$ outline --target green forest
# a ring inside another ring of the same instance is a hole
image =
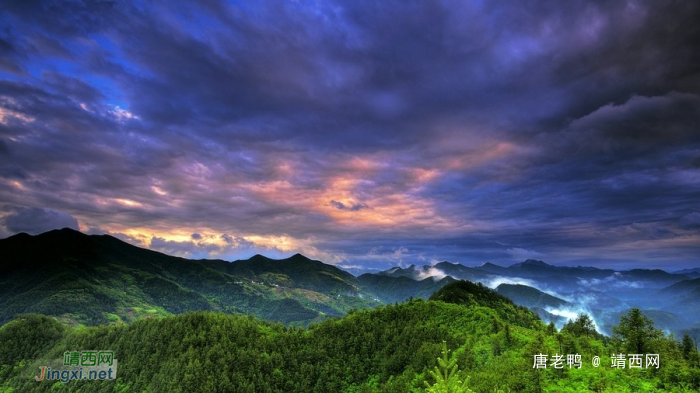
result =
[[[213,312],[190,312],[173,316],[145,318],[132,322],[89,327],[64,325],[54,318],[38,314],[20,315],[0,328],[0,391],[7,393],[32,391],[123,392],[402,392],[420,391],[443,392],[643,392],[647,391],[694,392],[700,388],[700,368],[695,342],[688,336],[681,337],[665,336],[640,310],[632,309],[622,317],[611,338],[596,333],[592,320],[583,314],[558,331],[553,324],[544,324],[535,314],[480,284],[458,281],[444,286],[428,300],[415,299],[370,310],[355,310],[342,317],[328,319],[305,328],[270,322],[248,315],[235,315]],[[52,360],[62,359],[65,351],[113,350],[119,366],[116,381],[35,381],[41,366]],[[659,367],[611,368],[613,354],[659,354]],[[581,368],[569,367],[555,368],[552,362],[555,355],[580,354]],[[534,368],[537,354],[549,355],[545,368]],[[600,356],[600,367],[592,366],[593,356]]]

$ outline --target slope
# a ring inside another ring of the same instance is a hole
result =
[[[501,284],[496,289],[497,292],[502,295],[507,297],[517,304],[530,308],[557,308],[569,305],[569,302],[541,291],[535,288],[520,284]]]
[[[579,335],[547,328],[531,313],[483,286],[456,281],[442,288],[432,301],[417,300],[376,309],[353,312],[340,319],[329,319],[307,329],[291,328],[249,317],[207,312],[188,313],[159,319],[144,319],[130,324],[101,326],[87,329],[67,328],[50,318],[38,315],[23,316],[0,327],[0,355],[0,391],[66,392],[71,391],[110,392],[135,391],[202,392],[327,392],[418,391],[435,382],[428,371],[434,368],[443,341],[449,351],[449,357],[462,371],[453,371],[455,379],[469,380],[469,387],[475,391],[560,392],[598,391],[602,392],[637,391],[643,392],[664,391],[691,392],[699,388],[694,358],[684,359],[678,353],[677,346],[667,339],[660,340],[654,349],[663,361],[653,372],[592,366],[590,358],[602,354],[601,365],[610,365],[611,359],[605,354],[619,351],[615,342],[606,343],[594,335]],[[64,351],[110,348],[120,363],[116,381],[71,381],[65,384],[54,380],[35,381],[40,366],[63,360]],[[582,367],[555,369],[551,364],[545,369],[533,369],[533,354],[577,353],[581,355]],[[521,311],[520,321],[510,317]]]
[[[27,315],[0,327],[0,340],[15,343],[7,350],[0,349],[0,364],[8,365],[0,370],[0,390],[11,386],[19,391],[72,391],[78,389],[93,391],[265,391],[308,392],[377,390],[382,391],[406,391],[423,386],[424,372],[434,365],[443,340],[452,348],[460,348],[460,358],[482,372],[479,384],[488,389],[504,382],[516,387],[529,383],[530,373],[516,373],[517,369],[526,369],[529,359],[526,353],[537,331],[544,328],[540,323],[525,328],[512,323],[510,342],[505,342],[504,327],[508,322],[500,319],[500,311],[487,307],[487,297],[477,296],[471,306],[422,299],[372,310],[354,312],[341,319],[327,320],[304,331],[247,317],[199,312],[158,319],[145,319],[126,325],[112,325],[89,329],[66,329],[45,316]],[[51,359],[62,359],[65,351],[80,348],[111,348],[119,362],[119,379],[113,382],[91,381],[73,381],[65,385],[50,381],[37,382],[33,380],[39,365]],[[496,356],[490,349],[495,341],[512,350],[510,358],[502,358],[512,377],[505,379],[487,375],[484,366]],[[36,325],[51,333],[37,341]],[[488,352],[465,352],[467,348],[489,348]],[[530,313],[533,323],[537,318]]]
[[[340,315],[353,308],[372,307],[378,305],[369,295],[362,298],[349,280],[355,279],[350,275],[331,266],[299,256],[283,261],[266,260],[263,266],[276,265],[279,269],[268,272],[268,276],[297,269],[305,276],[294,276],[296,287],[281,288],[268,282],[252,280],[224,271],[233,264],[223,261],[196,261],[170,256],[130,245],[110,236],[89,236],[70,229],[62,229],[35,236],[20,234],[0,241],[0,322],[5,322],[15,314],[33,312],[56,316],[65,322],[91,325],[122,321],[126,322],[152,315],[166,315],[197,310],[207,310],[246,313],[287,323],[306,323],[318,320],[326,315]],[[343,293],[336,296],[316,291],[329,288],[343,288]],[[252,267],[260,258],[240,264]],[[316,275],[309,273],[311,264],[319,271]]]
[[[386,303],[401,302],[410,298],[422,298],[427,299],[436,291],[445,285],[456,280],[450,277],[446,277],[441,280],[435,280],[432,278],[427,278],[419,281],[403,276],[399,276],[395,277],[391,276],[371,274],[363,274],[357,278],[363,288],[372,293],[380,300]]]

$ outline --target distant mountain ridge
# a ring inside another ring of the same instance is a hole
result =
[[[258,254],[246,260],[239,260],[221,263],[217,261],[202,260],[201,263],[214,269],[236,276],[262,279],[273,284],[285,287],[295,287],[325,292],[336,291],[351,293],[357,292],[358,288],[355,277],[349,273],[334,266],[326,264],[320,261],[313,260],[298,253],[288,258],[276,260]]]
[[[550,268],[555,268],[556,266],[548,264],[540,260],[527,259],[526,261],[514,264],[509,267],[512,268],[533,267]]]
[[[690,280],[692,269],[686,275],[679,272],[668,272],[658,269],[634,269],[621,271],[581,266],[572,267],[551,265],[539,260],[529,259],[506,267],[487,262],[477,266],[469,267],[457,263],[445,262],[422,266],[393,267],[377,274],[392,277],[406,277],[417,280],[432,276],[436,279],[446,277],[483,283],[509,298],[519,305],[527,307],[539,315],[545,322],[552,321],[561,326],[581,312],[596,317],[601,333],[611,334],[610,327],[617,323],[619,316],[631,307],[643,308],[658,325],[678,331],[700,324],[700,291],[696,280]],[[566,300],[548,293],[557,293],[571,300]],[[657,297],[649,295],[659,290]]]
[[[675,271],[672,273],[678,274],[682,274],[686,275],[690,278],[700,278],[700,267],[696,267],[696,268],[677,270],[679,271]]]
[[[564,285],[575,283],[580,280],[618,280],[641,281],[652,283],[655,287],[661,288],[692,277],[678,272],[672,273],[659,269],[635,269],[619,271],[611,269],[602,269],[594,267],[587,267],[579,266],[575,267],[551,265],[539,260],[528,259],[522,262],[516,263],[506,267],[487,262],[479,266],[469,267],[457,263],[445,262],[440,262],[434,265],[427,265],[421,266],[411,265],[407,268],[395,267],[380,272],[376,274],[396,277],[401,276],[416,278],[424,278],[428,276],[431,269],[436,269],[455,278],[476,281],[491,278],[495,276],[527,278],[536,278],[545,283],[558,283]],[[603,283],[598,281],[590,281],[595,284]]]

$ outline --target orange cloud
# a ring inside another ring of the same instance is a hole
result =
[[[346,227],[376,227],[384,229],[392,228],[398,230],[407,227],[423,227],[435,229],[456,226],[449,218],[441,216],[437,211],[432,200],[418,195],[418,193],[426,184],[440,175],[440,171],[436,169],[412,168],[399,168],[394,170],[405,178],[406,183],[383,184],[379,175],[382,168],[391,168],[388,164],[367,159],[353,158],[347,166],[352,169],[346,173],[332,177],[327,181],[325,189],[316,196],[316,208],[329,216],[340,225]],[[344,206],[360,208],[341,208]]]

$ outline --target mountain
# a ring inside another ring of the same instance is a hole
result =
[[[370,274],[363,274],[357,278],[361,285],[367,292],[371,292],[380,300],[386,303],[401,302],[413,298],[422,298],[427,299],[435,292],[447,284],[456,281],[451,277],[446,277],[437,281],[432,278],[428,278],[421,280],[415,280],[411,278],[403,276],[393,277],[393,276]]]
[[[700,298],[700,278],[696,279],[692,279],[686,280],[681,281],[662,289],[657,292],[658,294],[668,296],[668,295],[675,296],[693,296],[696,298]]]
[[[652,270],[644,269],[634,269],[626,271],[617,271],[610,269],[601,269],[593,267],[584,267],[554,266],[538,260],[527,259],[526,261],[514,264],[506,268],[490,263],[486,263],[473,269],[505,277],[516,277],[532,279],[536,279],[539,283],[560,291],[572,286],[581,285],[599,288],[614,285],[625,287],[641,286],[659,288],[690,278],[685,274],[669,273],[659,269]]]
[[[646,310],[642,310],[644,314],[650,318],[654,323],[656,327],[668,331],[675,331],[689,325],[686,319],[675,313],[663,310]]]
[[[698,268],[684,269],[672,272],[675,274],[682,274],[687,276],[692,279],[696,278],[700,278],[700,267],[696,267]]]
[[[655,292],[655,296],[662,305],[664,310],[670,310],[679,315],[683,315],[685,319],[696,324],[700,323],[700,278],[681,281]]]
[[[342,315],[350,309],[374,307],[380,304],[369,294],[362,294],[355,277],[335,267],[297,255],[279,262],[260,256],[232,263],[224,261],[189,260],[135,247],[110,236],[86,235],[70,229],[61,229],[34,236],[20,234],[0,240],[0,323],[7,321],[15,314],[33,312],[56,316],[65,322],[91,325],[112,322],[127,322],[153,315],[166,315],[197,310],[205,310],[246,313],[285,323],[306,323],[322,319],[329,315]]]
[[[497,292],[502,295],[507,297],[517,304],[530,308],[558,308],[571,305],[570,303],[557,297],[550,295],[539,290],[525,285],[517,284],[501,284],[496,289]]]
[[[420,267],[413,264],[405,268],[396,267],[376,273],[377,275],[393,277],[406,277],[415,280],[422,280],[428,277],[438,278],[442,278],[446,276],[461,280],[477,281],[481,281],[494,277],[490,273],[474,268],[467,267],[460,264],[445,261],[432,265],[425,265]]]
[[[451,277],[462,280],[467,280],[477,282],[483,281],[493,277],[494,275],[475,268],[467,267],[457,263],[444,262],[440,262],[434,265],[434,268]]]
[[[446,285],[432,295],[429,300],[456,304],[469,307],[485,307],[494,311],[502,321],[516,324],[521,326],[530,327],[540,325],[541,321],[539,317],[525,307],[516,305],[513,301],[493,290],[479,283],[475,283],[461,280]]]
[[[230,263],[218,261],[201,261],[201,263],[214,269],[228,274],[262,282],[280,287],[295,288],[301,288],[321,292],[334,292],[352,295],[356,294],[358,290],[357,281],[353,275],[335,267],[316,260],[312,260],[300,254],[296,254],[288,258],[277,260],[260,255],[256,255],[247,260],[238,260]]]
[[[540,269],[552,269],[552,268],[556,269],[556,266],[548,264],[540,260],[529,259],[523,262],[514,264],[508,267],[515,269],[521,268]]]
[[[505,267],[488,262],[474,268],[474,269],[501,276],[508,277],[537,278],[543,280],[552,277],[564,278],[568,280],[572,279],[593,278],[601,279],[615,273],[615,270],[604,269],[600,269],[592,267],[568,267],[551,265],[539,260],[528,259],[528,260]]]
[[[504,276],[509,276],[511,272],[505,267],[491,263],[492,262],[487,262],[483,264],[474,268],[475,269],[488,273]]]
[[[416,279],[422,279],[429,276],[448,275],[458,279],[464,279],[472,281],[485,282],[501,277],[534,279],[541,285],[558,292],[567,291],[571,288],[584,286],[588,289],[605,290],[611,289],[625,291],[630,288],[639,287],[660,288],[690,278],[684,274],[670,273],[660,270],[635,269],[626,271],[619,271],[579,266],[575,267],[551,265],[539,260],[530,259],[505,267],[488,262],[476,267],[467,267],[457,263],[441,262],[432,266],[419,267],[411,264],[408,268],[395,267],[376,274],[396,277],[401,276]]]
[[[659,288],[679,282],[690,278],[686,275],[669,273],[660,269],[647,270],[649,269],[633,269],[631,270],[618,272],[618,276],[620,279],[639,282],[643,282],[644,285],[651,287],[659,287]]]
[[[659,323],[664,326],[674,326],[676,334],[700,321],[700,303],[697,293],[691,290],[683,291],[677,290],[649,297],[650,293],[678,283],[680,288],[685,285],[695,288],[691,283],[681,284],[693,274],[692,269],[670,273],[662,270],[636,269],[622,271],[580,266],[556,266],[532,258],[506,267],[487,262],[479,266],[469,267],[456,263],[444,262],[420,267],[412,265],[407,268],[394,267],[379,273],[387,276],[412,278],[418,280],[427,277],[450,277],[482,283],[492,287],[504,284],[512,285],[499,288],[519,304],[532,308],[544,321],[554,321],[559,328],[572,316],[580,312],[588,313],[595,320],[601,332],[611,333],[610,327],[617,323],[620,313],[634,306],[646,310],[664,310],[684,317],[676,320],[673,316],[659,316]],[[562,298],[554,299],[542,291],[534,290],[535,286],[570,299],[569,304],[562,304]],[[555,314],[548,312],[564,306]]]
[[[416,279],[418,276],[418,268],[413,264],[406,268],[398,267],[394,267],[390,269],[383,271],[378,272],[377,275],[383,276],[396,277],[404,277],[412,279]]]
[[[568,308],[572,306],[569,302],[541,291],[535,288],[520,284],[501,284],[496,288],[496,292],[510,299],[516,304],[526,307],[537,314],[545,322],[553,322],[560,326],[567,322],[567,318],[554,314],[552,309]]]

